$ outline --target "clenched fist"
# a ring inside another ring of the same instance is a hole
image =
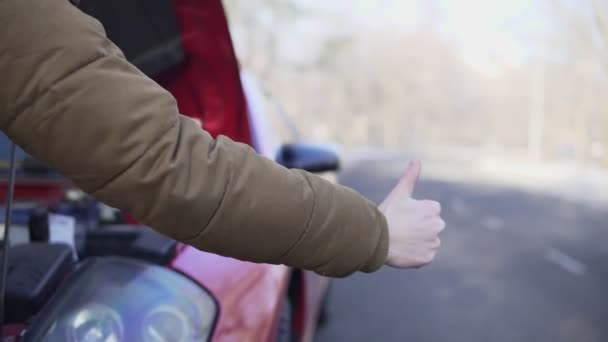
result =
[[[439,233],[445,228],[445,222],[440,218],[441,207],[438,202],[427,200],[416,200],[412,198],[413,191],[419,176],[421,168],[420,162],[415,161],[410,163],[403,177],[389,195],[379,207],[387,219],[389,232],[389,248],[387,264],[394,267],[403,268],[417,268],[429,264],[434,258],[440,245]]]

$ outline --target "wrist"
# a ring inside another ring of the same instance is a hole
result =
[[[379,231],[380,229],[378,240],[375,248],[367,263],[361,268],[361,272],[370,273],[376,271],[382,267],[386,262],[388,257],[389,249],[389,237],[388,224],[386,219],[384,215],[380,210],[376,210],[376,214],[378,225]]]

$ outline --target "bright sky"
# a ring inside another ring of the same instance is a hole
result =
[[[435,28],[443,34],[449,42],[457,46],[457,51],[462,54],[465,60],[488,73],[496,72],[502,63],[518,63],[529,55],[537,53],[542,49],[542,34],[548,32],[550,26],[541,8],[542,0],[531,1],[521,0],[335,0],[331,1],[299,0],[309,6],[315,7],[319,6],[328,11],[338,13],[343,16],[352,18],[358,29],[378,29],[390,31],[399,30],[405,31],[414,29],[423,22],[428,23],[430,18]]]
[[[469,0],[441,0],[442,15],[439,21],[443,32],[449,40],[459,45],[459,51],[468,59],[491,62],[495,61],[501,63],[516,63],[531,54],[538,53],[542,46],[542,40],[541,35],[549,31],[549,24],[538,5],[540,1],[510,0],[499,1]]]

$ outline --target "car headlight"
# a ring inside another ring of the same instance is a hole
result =
[[[23,341],[111,342],[135,341],[152,342],[177,342],[204,341],[210,338],[217,314],[218,308],[216,301],[206,290],[187,277],[170,269],[126,258],[113,257],[86,260],[57,295],[49,301],[33,321],[24,336]]]
[[[122,341],[124,334],[124,328],[122,320],[120,316],[116,311],[109,307],[101,304],[92,303],[87,305],[83,308],[77,311],[70,320],[68,327],[66,326],[67,340],[74,341]]]

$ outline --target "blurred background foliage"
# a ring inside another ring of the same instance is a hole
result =
[[[599,0],[539,0],[535,1],[363,0],[316,1],[312,0],[224,0],[235,44],[243,67],[257,75],[299,127],[303,136],[315,140],[332,140],[352,148],[372,145],[400,152],[424,153],[439,158],[443,156],[470,158],[485,156],[506,156],[539,162],[564,162],[608,168],[608,4]]]

